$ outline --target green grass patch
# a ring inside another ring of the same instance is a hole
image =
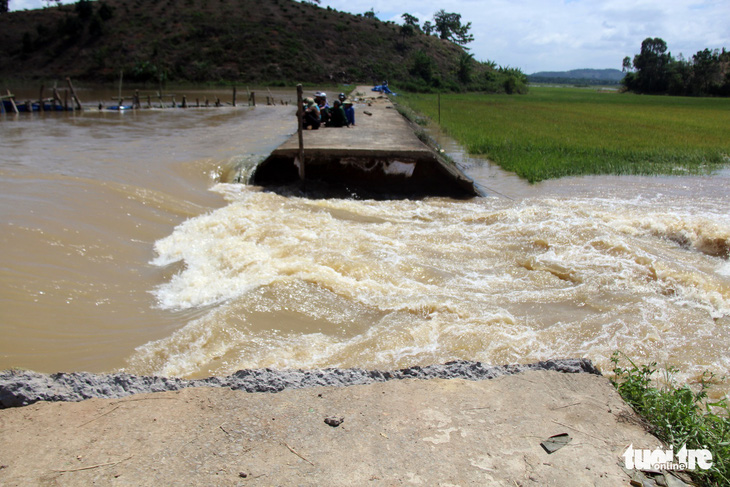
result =
[[[653,434],[672,447],[676,453],[685,445],[687,449],[708,449],[712,454],[713,466],[708,470],[698,469],[688,472],[699,485],[722,486],[730,485],[730,411],[726,399],[714,402],[708,401],[708,393],[715,376],[705,372],[696,391],[687,385],[678,386],[673,378],[677,369],[670,368],[666,371],[663,385],[656,387],[654,380],[657,370],[656,363],[638,366],[627,357],[615,351],[612,357],[614,377],[612,383],[626,402],[651,425],[650,429]],[[622,356],[628,363],[627,369],[620,366]]]
[[[531,182],[568,176],[610,174],[656,175],[709,174],[730,162],[730,99],[648,96],[574,88],[531,87],[529,94],[518,96],[478,94],[441,94],[440,111],[437,95],[405,94],[399,97],[399,101],[428,117],[458,141],[471,153],[482,155]]]

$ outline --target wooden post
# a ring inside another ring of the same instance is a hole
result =
[[[173,95],[172,98],[172,108],[176,108],[177,107],[175,95]]]
[[[44,101],[43,99],[44,87],[43,83],[40,88],[39,99],[39,110],[40,112],[44,112],[45,110]]]
[[[81,105],[80,101],[77,95],[69,77],[67,77],[66,80],[68,84],[73,99],[75,100],[77,108],[80,111],[84,110],[83,109]]]
[[[232,105],[234,107],[236,107],[237,91],[237,90],[236,86],[233,86]]]
[[[186,95],[183,95],[182,100],[182,108],[187,108],[187,104]]]
[[[139,90],[135,90],[134,100],[133,107],[135,109],[140,109],[141,107],[139,92]]]
[[[298,157],[299,161],[299,177],[302,182],[305,178],[304,149],[303,142],[303,129],[304,125],[303,120],[304,116],[303,103],[303,89],[301,84],[297,84],[297,108],[298,130],[298,137],[299,153]]]
[[[147,107],[150,108],[152,107],[151,101],[151,97],[148,93],[147,100]]]
[[[162,93],[161,88],[159,92],[158,90],[158,94],[160,103],[160,108],[164,108],[164,103],[162,95]]]
[[[14,97],[11,93],[9,89],[7,90],[6,91],[8,96],[14,113],[17,114],[19,113],[17,106],[15,102]]]
[[[123,76],[123,70],[120,70],[119,87],[119,93],[118,98],[122,99],[122,94]]]
[[[256,106],[255,93],[256,92],[251,92],[251,106]]]
[[[57,105],[63,107],[63,104],[61,99],[58,93],[57,87],[54,86],[53,91],[54,106],[54,110]]]
[[[67,112],[69,109],[68,99],[69,97],[69,91],[70,90],[66,89],[64,91],[64,108]]]

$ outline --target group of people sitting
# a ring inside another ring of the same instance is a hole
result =
[[[316,92],[313,98],[305,98],[303,105],[304,113],[304,129],[318,130],[323,124],[326,127],[347,127],[355,125],[355,113],[352,101],[348,99],[344,93],[340,93],[331,107],[328,103],[326,93],[322,92]]]

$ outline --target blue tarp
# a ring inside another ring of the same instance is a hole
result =
[[[383,85],[378,85],[373,88],[372,91],[374,91],[389,94],[397,95],[398,94],[394,93],[389,89],[387,84],[381,84]]]

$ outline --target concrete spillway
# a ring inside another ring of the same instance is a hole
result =
[[[387,195],[410,196],[441,196],[468,197],[481,195],[472,180],[463,174],[458,167],[442,158],[416,136],[410,124],[394,108],[390,100],[361,86],[354,93],[364,94],[356,105],[356,125],[351,127],[305,130],[303,135],[304,147],[304,167],[305,181],[317,181],[340,187]],[[256,168],[251,180],[253,184],[265,186],[288,184],[300,180],[298,136],[295,134],[278,148]]]

